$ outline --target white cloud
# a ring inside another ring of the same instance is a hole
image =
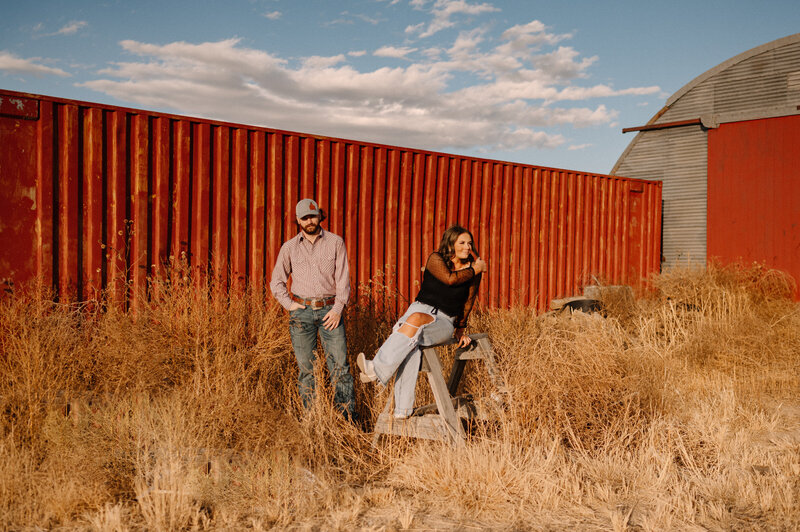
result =
[[[586,100],[584,99],[627,95],[647,95],[659,92],[660,88],[656,86],[631,88],[620,90],[615,90],[605,85],[597,85],[590,87],[568,87],[559,92],[553,100]]]
[[[377,16],[371,16],[361,13],[352,13],[348,11],[342,11],[338,19],[333,19],[324,23],[327,26],[342,24],[354,25],[354,19],[357,19],[372,25],[377,25],[386,20]]]
[[[361,57],[366,55],[368,53],[364,50],[360,50],[356,51],[351,51],[346,54],[352,57]]]
[[[261,15],[270,20],[277,20],[281,18],[282,14],[280,11],[274,11],[270,12],[264,13]]]
[[[509,41],[513,50],[520,51],[532,46],[538,46],[544,44],[554,45],[563,40],[571,38],[573,34],[553,34],[547,32],[548,27],[538,20],[535,20],[523,25],[517,25],[505,30],[501,36],[502,39]]]
[[[6,71],[21,74],[33,74],[38,76],[45,75],[55,75],[67,78],[70,74],[61,69],[47,66],[39,63],[42,59],[38,57],[23,59],[16,56],[8,52],[0,51],[0,71]]]
[[[590,147],[594,145],[590,143],[586,143],[584,144],[574,145],[570,145],[567,150],[573,151],[582,150]]]
[[[356,14],[355,17],[367,23],[372,25],[376,25],[385,20],[378,17],[371,17],[367,15],[361,14]]]
[[[67,24],[51,35],[72,35],[78,32],[82,28],[83,28],[89,25],[86,21],[72,21]]]
[[[468,15],[476,15],[493,12],[500,11],[499,9],[488,3],[470,3],[465,0],[436,0],[431,9],[432,19],[425,28],[425,23],[409,26],[405,29],[406,33],[413,33],[420,32],[419,37],[424,38],[431,36],[440,31],[455,25],[452,19],[455,15],[461,14]],[[425,0],[411,0],[411,5],[417,9],[423,10],[427,3]]]
[[[163,45],[127,40],[119,44],[136,59],[113,64],[98,72],[97,79],[81,84],[124,101],[171,111],[288,130],[430,149],[493,149],[552,148],[567,144],[564,128],[605,126],[616,121],[619,113],[600,98],[658,94],[659,87],[628,87],[620,89],[589,82],[589,70],[598,58],[584,57],[572,47],[560,45],[572,35],[554,33],[538,20],[505,29],[495,40],[487,27],[463,30],[452,42],[424,49],[387,45],[372,52],[374,58],[407,59],[401,67],[380,66],[361,71],[348,63],[349,58],[365,56],[364,50],[329,56],[312,56],[290,61],[264,51],[242,46],[239,39],[199,43],[174,42]],[[468,3],[436,0],[432,7],[459,14]],[[424,0],[412,0],[417,7],[431,6]],[[571,149],[583,149],[588,145],[572,144]],[[488,4],[470,4],[482,9]]]
[[[408,33],[413,33],[421,30],[424,26],[424,21],[423,23],[419,23],[415,25],[410,25],[405,28],[405,32]]]
[[[383,46],[375,51],[372,55],[380,57],[399,58],[405,58],[408,54],[412,53],[418,49],[415,48],[403,47]]]
[[[339,55],[327,57],[319,56],[313,56],[303,59],[303,69],[323,69],[328,68],[345,61],[345,58],[343,54],[339,54]]]

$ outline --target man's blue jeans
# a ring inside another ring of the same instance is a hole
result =
[[[308,306],[290,312],[290,334],[299,369],[298,388],[304,407],[309,407],[314,397],[315,387],[313,368],[315,357],[313,351],[316,347],[318,333],[325,351],[327,364],[334,390],[334,401],[346,417],[353,420],[354,412],[354,396],[353,379],[347,359],[347,351],[344,322],[343,318],[334,330],[325,329],[322,323],[323,318],[331,310],[332,304],[315,310]]]

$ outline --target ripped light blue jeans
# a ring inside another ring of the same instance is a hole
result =
[[[373,360],[374,371],[381,383],[386,385],[395,374],[395,415],[404,417],[413,414],[416,383],[421,363],[421,346],[432,346],[444,342],[454,335],[454,318],[429,305],[416,301],[410,305],[405,313],[394,326],[392,334],[386,339]],[[398,331],[410,315],[415,313],[422,313],[432,317],[433,321],[419,327],[412,338]]]

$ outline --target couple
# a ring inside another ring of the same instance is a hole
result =
[[[327,363],[335,389],[335,400],[346,417],[354,418],[353,383],[346,357],[346,343],[341,315],[349,296],[349,268],[343,240],[338,236],[323,230],[320,225],[325,215],[312,199],[303,199],[297,204],[295,212],[301,232],[282,246],[272,276],[270,287],[274,296],[290,313],[290,334],[299,369],[299,389],[304,405],[308,406],[314,392],[313,353],[318,331],[327,355]],[[468,345],[470,340],[464,333],[468,316],[473,307],[482,275],[486,270],[486,263],[477,256],[472,233],[456,224],[445,231],[438,249],[428,257],[419,294],[395,325],[392,332],[371,361],[360,352],[357,361],[363,382],[380,381],[384,386],[395,374],[395,418],[407,418],[413,411],[415,388],[421,361],[420,346],[435,345],[454,336],[461,347]],[[290,274],[292,278],[292,293],[288,292],[287,284]]]

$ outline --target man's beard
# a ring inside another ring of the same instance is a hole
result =
[[[309,224],[309,225],[302,228],[305,233],[309,235],[313,235],[317,233],[319,229],[319,225],[317,224]]]

